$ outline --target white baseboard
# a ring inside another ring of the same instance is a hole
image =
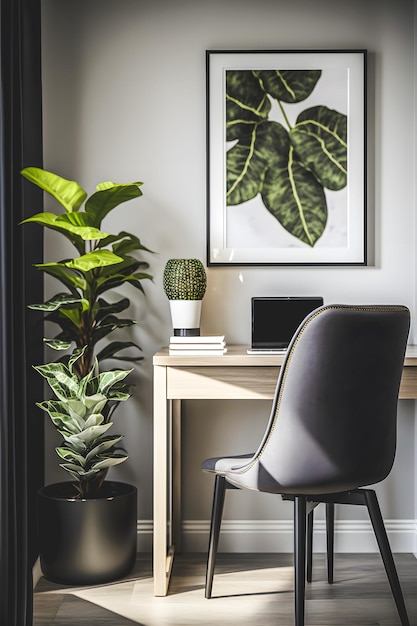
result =
[[[293,520],[223,520],[218,551],[225,552],[293,552]],[[379,552],[370,521],[354,520],[335,520],[335,552],[351,552],[366,553]],[[392,551],[400,553],[413,553],[417,556],[417,520],[408,519],[404,520],[384,520]],[[210,525],[209,520],[184,520],[183,525],[183,552],[206,552]],[[152,552],[152,539],[153,527],[152,520],[138,520],[138,552]],[[313,549],[317,552],[325,552],[325,520],[315,520],[314,529]]]
[[[153,548],[153,520],[138,520],[137,525],[137,553],[143,553],[152,552]]]

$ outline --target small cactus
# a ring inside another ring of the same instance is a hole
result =
[[[207,281],[205,269],[202,263],[199,259],[169,259],[165,266],[163,277],[163,288],[169,300],[202,300],[206,290]]]

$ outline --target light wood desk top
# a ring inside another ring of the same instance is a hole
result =
[[[170,355],[167,347],[156,353],[153,359],[154,365],[183,366],[201,366],[205,365],[214,366],[245,366],[252,365],[277,366],[281,365],[284,357],[283,355],[259,355],[247,354],[248,345],[228,345],[226,354],[222,355],[209,356],[195,355]]]
[[[260,355],[247,354],[248,345],[229,345],[226,355],[214,356],[190,355],[170,355],[168,348],[163,348],[154,355],[153,360],[153,365],[174,366],[200,366],[204,365],[217,366],[278,366],[282,364],[284,356],[276,354],[268,355],[264,354]],[[417,345],[408,345],[407,347],[404,365],[417,367]]]
[[[154,368],[160,367],[166,369],[166,398],[171,399],[268,399],[272,398],[275,388],[280,367],[284,359],[284,355],[259,355],[247,354],[247,345],[230,345],[226,354],[218,356],[186,355],[170,355],[167,347],[155,354],[153,360]],[[406,353],[403,374],[400,391],[400,399],[417,399],[417,345],[408,345]]]

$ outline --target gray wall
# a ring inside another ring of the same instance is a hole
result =
[[[415,138],[414,8],[412,0],[259,0],[255,3],[244,0],[149,0],[43,0],[43,68],[45,167],[80,182],[91,193],[98,182],[110,179],[121,182],[144,180],[143,197],[116,210],[108,219],[109,228],[124,228],[137,234],[156,253],[150,260],[155,281],[146,286],[146,299],[132,292],[132,316],[140,321],[133,336],[144,349],[145,361],[135,370],[136,396],[119,410],[115,430],[125,433],[130,461],[112,471],[113,478],[134,482],[139,488],[139,518],[144,528],[152,516],[152,354],[166,344],[171,332],[168,304],[162,289],[162,271],[167,258],[178,256],[198,257],[205,261],[206,229],[205,198],[206,168],[205,49],[324,49],[367,48],[369,56],[369,267],[304,267],[208,268],[208,291],[203,303],[202,328],[204,333],[225,333],[228,343],[249,342],[251,295],[323,294],[325,302],[404,303],[415,313]],[[184,432],[184,519],[204,521],[210,516],[211,479],[198,470],[203,457],[227,452],[251,451],[263,430],[269,410],[268,402],[188,402],[185,407]],[[379,489],[384,515],[391,520],[407,520],[412,526],[416,518],[416,435],[414,402],[400,401],[398,458],[391,476]],[[289,505],[267,496],[234,493],[227,504],[225,518],[239,520],[289,520],[292,514]],[[62,478],[53,449],[54,435],[48,428],[46,468],[48,482]],[[46,258],[51,260],[62,254],[56,239],[46,238]],[[359,510],[341,511],[340,519],[360,519]],[[414,328],[411,341],[416,341]]]

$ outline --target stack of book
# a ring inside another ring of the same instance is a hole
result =
[[[224,335],[216,336],[211,335],[201,336],[170,336],[169,353],[171,355],[199,355],[216,356],[225,354],[227,349]]]

